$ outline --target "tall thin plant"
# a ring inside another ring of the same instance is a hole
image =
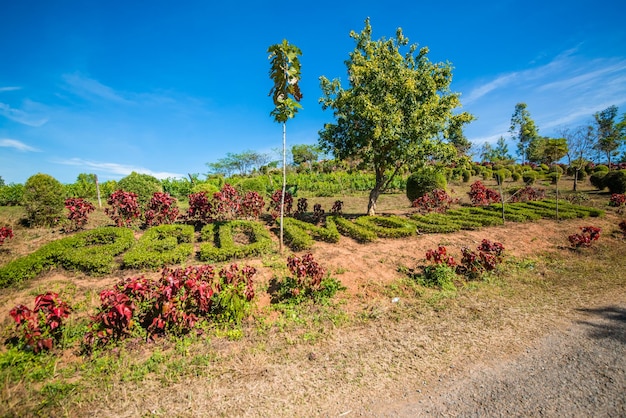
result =
[[[275,84],[271,89],[269,95],[272,96],[275,107],[270,114],[277,123],[282,123],[283,127],[282,141],[283,145],[283,165],[282,194],[280,210],[280,251],[282,254],[283,248],[283,229],[284,207],[284,199],[286,187],[286,121],[294,117],[298,110],[302,107],[299,103],[302,98],[302,94],[298,85],[301,75],[299,57],[302,53],[300,49],[294,45],[290,45],[287,40],[283,40],[282,43],[273,45],[268,48],[270,64],[270,77]]]

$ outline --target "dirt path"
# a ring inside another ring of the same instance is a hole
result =
[[[620,303],[602,306],[594,309],[580,309],[578,318],[566,326],[541,338],[517,356],[479,364],[460,374],[442,378],[435,386],[419,392],[409,401],[403,404],[387,406],[375,415],[389,417],[449,416],[570,417],[626,417],[626,299]]]

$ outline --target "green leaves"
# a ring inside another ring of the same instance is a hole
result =
[[[303,96],[298,83],[301,78],[299,56],[302,54],[299,48],[294,45],[290,45],[287,40],[283,40],[281,44],[272,45],[268,49],[270,64],[270,77],[274,83],[268,95],[272,96],[275,109],[270,113],[274,118],[276,122],[283,123],[294,116],[301,107],[299,103]]]

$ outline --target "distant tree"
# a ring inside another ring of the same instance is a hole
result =
[[[24,186],[23,202],[30,226],[53,226],[60,220],[63,215],[65,197],[63,185],[53,177],[47,174],[38,173],[28,178]]]
[[[474,116],[468,113],[462,113],[451,118],[445,131],[444,132],[444,136],[452,146],[453,145],[456,149],[458,157],[467,156],[470,151],[472,144],[465,135],[463,129],[464,125],[469,123],[476,119]]]
[[[483,161],[496,162],[508,161],[512,160],[512,156],[509,153],[508,146],[506,143],[505,139],[501,136],[496,143],[496,147],[492,147],[489,143],[484,143],[481,153],[481,157]]]
[[[395,176],[407,168],[413,169],[424,165],[427,161],[435,159],[447,161],[455,157],[456,149],[441,138],[445,130],[454,118],[452,111],[460,105],[459,95],[449,91],[452,75],[452,66],[448,63],[433,64],[427,59],[428,48],[417,49],[417,45],[411,45],[404,56],[400,51],[401,47],[408,45],[408,40],[398,27],[395,38],[372,41],[372,29],[368,18],[361,33],[350,32],[350,37],[355,40],[356,46],[346,62],[350,85],[349,89],[343,89],[338,79],[331,81],[322,76],[320,80],[323,96],[320,101],[324,110],[332,108],[336,123],[327,123],[320,133],[320,143],[324,149],[333,153],[335,157],[344,160],[351,157],[370,167],[375,175],[375,181],[369,195],[367,213],[375,215],[377,199],[392,183]]]
[[[206,163],[212,174],[221,174],[228,177],[236,173],[244,175],[250,174],[252,172],[256,169],[258,169],[269,161],[269,157],[268,155],[249,150],[238,153],[227,153],[227,156],[213,163]]]
[[[525,103],[518,103],[511,118],[511,122],[509,131],[516,142],[517,140],[517,153],[522,159],[522,165],[528,160],[528,150],[532,142],[538,138],[538,131]]]
[[[626,129],[624,129],[626,124],[626,113],[622,116],[622,120],[619,124],[615,121],[619,109],[614,105],[594,114],[597,135],[595,148],[606,156],[609,168],[611,167],[611,159],[619,154],[619,149],[626,139]]]
[[[0,175],[0,187],[4,187],[5,186],[5,182],[3,178]]]
[[[140,205],[144,205],[148,203],[155,192],[164,192],[160,181],[156,177],[146,174],[144,174],[133,172],[120,180],[117,184],[117,190],[123,190],[127,192],[132,192],[137,195],[137,199]]]
[[[573,191],[577,191],[577,185],[581,170],[585,167],[589,159],[589,155],[593,149],[595,133],[593,127],[589,125],[587,126],[581,126],[574,129],[565,128],[560,130],[559,134],[566,140],[568,151],[567,155],[568,161],[568,165],[574,169],[574,176]]]
[[[273,98],[273,102],[275,107],[270,114],[277,123],[281,123],[283,128],[282,143],[282,158],[283,162],[282,179],[282,191],[280,205],[280,251],[282,254],[283,248],[283,233],[284,203],[286,187],[286,124],[287,120],[293,118],[301,107],[299,103],[303,96],[300,90],[299,83],[301,76],[301,69],[299,57],[302,53],[300,49],[294,45],[290,45],[286,39],[280,44],[276,44],[269,47],[267,51],[269,53],[270,65],[270,77],[274,84],[269,93]]]
[[[304,163],[308,163],[309,168],[313,162],[317,161],[321,150],[319,147],[314,145],[301,144],[299,145],[293,145],[291,150],[294,164],[299,165]]]
[[[75,183],[67,185],[66,188],[67,195],[70,197],[81,198],[95,198],[97,194],[96,187],[96,174],[80,173],[77,177]]]

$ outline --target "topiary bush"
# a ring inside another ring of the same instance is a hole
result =
[[[406,187],[406,194],[408,199],[412,202],[415,200],[436,189],[446,190],[447,182],[445,175],[441,172],[431,168],[424,168],[410,175],[407,180]]]
[[[121,189],[127,192],[135,193],[137,196],[138,203],[142,206],[148,203],[152,197],[154,193],[163,192],[163,189],[160,181],[156,178],[147,174],[141,174],[133,172],[120,180],[117,184],[117,189]]]
[[[606,186],[604,182],[604,178],[606,174],[605,172],[599,172],[592,174],[589,179],[591,184],[598,190],[602,190],[607,187]]]
[[[602,180],[602,184],[609,189],[610,193],[617,194],[622,194],[626,193],[626,170],[620,170],[618,171],[612,171],[606,174]]]
[[[45,174],[39,173],[30,177],[25,184],[24,189],[23,201],[28,221],[31,226],[50,226],[54,225],[63,217],[64,203],[64,189],[62,184],[52,176]]]

